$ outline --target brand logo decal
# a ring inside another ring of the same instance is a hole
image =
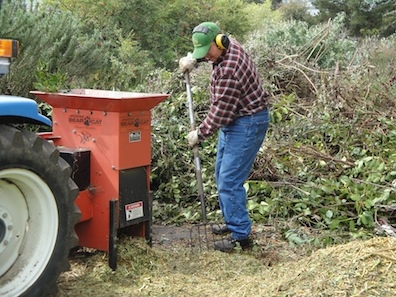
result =
[[[126,119],[123,119],[121,122],[121,127],[130,126],[138,127],[142,125],[146,125],[150,122],[149,121],[148,119],[134,118],[130,118]]]
[[[70,115],[72,116],[69,116],[69,122],[72,123],[80,123],[85,125],[86,126],[97,125],[101,125],[102,123],[102,119],[94,118],[89,117],[91,116],[74,115]]]

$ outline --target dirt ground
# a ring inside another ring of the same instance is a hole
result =
[[[214,241],[227,237],[229,235],[219,236],[212,234],[211,229],[212,223],[197,225],[184,225],[180,226],[168,225],[152,225],[152,244],[153,248],[185,247],[193,252],[200,251],[213,250],[213,245]],[[297,249],[286,240],[280,232],[281,226],[269,225],[253,225],[251,235],[254,242],[254,252],[255,256],[263,259],[265,265],[270,266],[280,262],[285,262],[299,259],[312,251],[313,246],[306,246]],[[313,232],[307,229],[304,233]]]
[[[164,246],[171,245],[176,242],[184,242],[189,241],[190,237],[190,233],[191,227],[189,226],[181,226],[161,225],[152,225],[152,240],[153,246]]]

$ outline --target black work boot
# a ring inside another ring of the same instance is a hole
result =
[[[214,242],[214,249],[217,250],[224,252],[231,252],[238,246],[239,246],[244,250],[245,250],[253,246],[253,242],[251,238],[248,237],[248,238],[240,240],[236,240],[230,237],[230,238]]]
[[[227,226],[228,225],[222,224],[214,224],[216,225],[212,225],[212,229],[211,229],[213,234],[218,235],[224,235],[230,233],[230,231]]]

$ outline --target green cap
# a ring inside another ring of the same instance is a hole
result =
[[[192,37],[192,41],[194,46],[194,50],[191,56],[195,59],[200,59],[205,57],[209,50],[211,42],[213,42],[220,31],[219,27],[215,23],[211,22],[204,22],[194,28]]]

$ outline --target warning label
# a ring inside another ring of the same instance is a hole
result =
[[[128,221],[143,217],[144,216],[143,209],[143,203],[144,202],[140,201],[138,202],[137,202],[125,205],[125,209],[126,221]]]

